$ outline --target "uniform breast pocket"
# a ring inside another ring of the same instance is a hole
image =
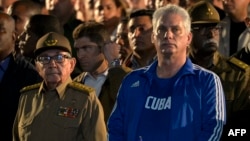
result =
[[[60,128],[78,128],[80,126],[81,120],[81,111],[76,108],[70,108],[60,107],[57,112],[54,118],[53,117],[53,121],[54,125],[59,127]]]
[[[57,135],[61,135],[59,136],[57,136],[57,140],[69,140],[67,141],[77,140],[75,139],[78,133],[82,120],[80,111],[75,116],[70,113],[70,111],[66,111],[62,112],[63,111],[57,111],[57,113],[53,116],[52,120],[52,124],[53,124],[51,129],[49,130],[53,130],[56,131]]]

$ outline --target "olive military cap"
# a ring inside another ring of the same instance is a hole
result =
[[[35,56],[39,55],[41,53],[46,50],[51,49],[59,49],[70,53],[71,55],[72,53],[72,52],[70,44],[68,39],[64,36],[58,33],[54,32],[50,32],[46,34],[39,39],[36,45],[36,48],[34,52]]]
[[[194,24],[215,24],[220,22],[220,18],[219,14],[212,4],[206,1],[201,1],[199,2],[198,2],[189,8],[188,11],[191,18],[191,23]]]

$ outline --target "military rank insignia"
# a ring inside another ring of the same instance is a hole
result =
[[[53,39],[49,40],[46,40],[44,43],[48,46],[55,46],[57,44],[58,40],[54,40]]]
[[[48,46],[55,46],[58,42],[58,40],[53,38],[51,33],[46,40],[44,42],[45,45]]]
[[[68,107],[63,107],[61,105],[58,111],[58,116],[61,116],[69,118],[76,118],[79,112],[79,109]]]

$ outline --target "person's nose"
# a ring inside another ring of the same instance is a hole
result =
[[[165,39],[172,38],[173,34],[170,30],[166,30],[164,34],[164,37]]]
[[[139,36],[141,32],[138,27],[136,28],[135,28],[132,35],[134,36],[132,37],[136,37]]]
[[[205,33],[208,38],[213,38],[215,36],[215,32],[214,34],[213,30],[207,30],[209,31],[205,31],[207,32]]]
[[[115,43],[119,44],[120,45],[124,45],[124,41],[121,37],[117,37]]]
[[[56,67],[56,61],[55,60],[51,58],[51,59],[48,64],[50,68],[51,67]]]
[[[87,55],[86,51],[82,50],[84,49],[79,49],[77,52],[77,57],[80,59],[86,57],[86,53]]]

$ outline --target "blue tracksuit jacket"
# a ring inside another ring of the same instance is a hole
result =
[[[214,73],[194,64],[188,58],[187,61],[178,73],[174,84],[173,85],[173,91],[171,105],[171,118],[169,130],[169,141],[218,141],[221,135],[226,119],[224,95],[219,77]],[[149,93],[152,83],[153,72],[155,73],[158,61],[156,61],[148,67],[136,70],[127,75],[123,81],[119,91],[116,103],[108,122],[108,137],[109,141],[140,141],[139,137],[136,134],[138,128],[144,128],[142,127],[138,127],[141,113],[145,103],[146,98]]]

